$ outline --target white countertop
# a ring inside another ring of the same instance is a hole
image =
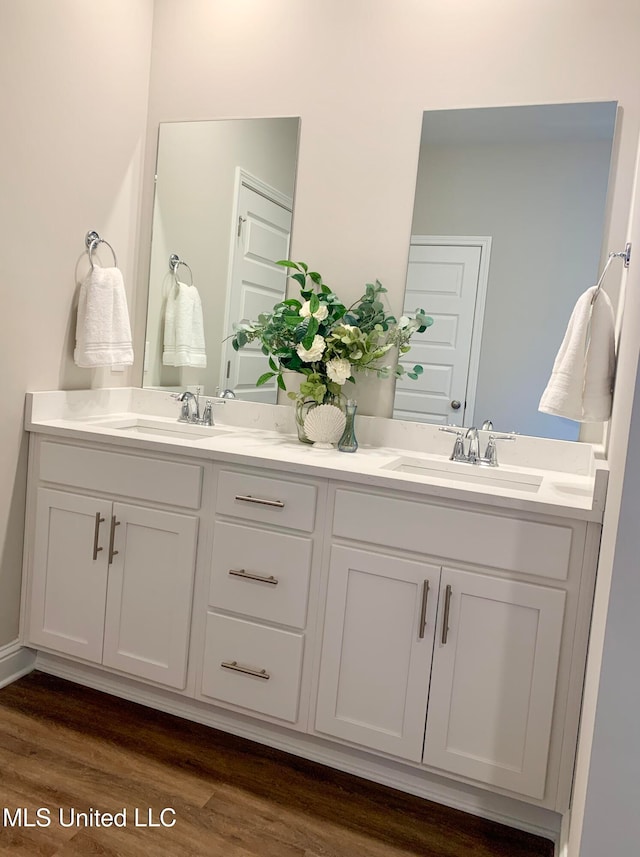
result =
[[[326,478],[362,486],[402,490],[421,495],[583,520],[602,521],[608,471],[606,462],[596,462],[591,445],[524,437],[501,447],[499,468],[481,468],[475,465],[451,464],[447,459],[455,437],[438,431],[439,427],[370,417],[357,417],[356,432],[361,445],[355,454],[315,448],[299,442],[294,430],[292,406],[259,405],[227,399],[225,407],[214,406],[216,428],[225,433],[189,438],[169,433],[176,427],[178,406],[165,392],[126,388],[108,390],[58,391],[26,394],[25,429],[67,439],[98,442],[138,450],[145,450]],[[144,417],[151,417],[155,428],[147,434],[143,426],[134,430],[118,427]],[[406,462],[418,473],[390,469]],[[501,484],[507,477],[521,481]],[[525,483],[540,481],[539,487]],[[442,472],[428,468],[445,468]]]

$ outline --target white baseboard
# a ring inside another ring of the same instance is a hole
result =
[[[17,640],[0,648],[0,688],[6,686],[32,671],[35,667],[35,661],[36,653],[30,649],[23,647]]]
[[[37,652],[36,669],[56,676],[244,738],[410,794],[549,839],[557,845],[560,832],[561,816],[550,810],[450,780],[382,758],[309,735],[268,724],[180,695],[45,653]]]

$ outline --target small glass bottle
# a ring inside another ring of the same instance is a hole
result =
[[[349,399],[346,403],[345,408],[346,423],[343,434],[338,444],[338,450],[342,452],[355,452],[358,448],[358,444],[355,433],[355,419],[357,407],[357,401]]]

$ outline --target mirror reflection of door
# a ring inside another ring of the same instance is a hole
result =
[[[423,422],[462,426],[473,421],[491,238],[413,236],[411,240],[405,298],[404,311],[409,314],[420,308],[427,309],[435,323],[423,334],[414,335],[407,368],[417,362],[423,366],[423,372],[415,382],[401,377],[396,386],[394,416]]]
[[[257,268],[277,272],[278,283],[284,283],[285,271],[272,264],[287,255],[295,181],[300,122],[297,117],[262,118],[160,123],[150,262],[145,358],[143,386],[172,392],[199,386],[206,397],[214,395],[218,387],[233,387],[233,378],[226,379],[226,339],[234,323],[271,307],[282,295],[282,285],[276,285],[272,273],[265,287],[273,295],[250,304],[248,289],[235,307],[228,292],[238,213],[239,169],[246,175],[260,177],[254,183],[254,191],[262,192],[259,201],[271,199],[284,211],[285,223],[249,204],[251,211],[241,238]],[[177,254],[193,271],[193,282],[201,299],[207,367],[191,365],[167,365],[162,361],[169,295],[176,284],[168,264],[171,254]],[[249,364],[235,375],[241,384],[255,384],[262,370],[249,377]],[[255,271],[244,276],[255,284]],[[258,292],[266,284],[257,281]]]
[[[254,320],[262,313],[269,313],[275,304],[284,299],[286,292],[287,271],[274,263],[289,257],[292,200],[272,187],[238,169],[236,212],[233,219],[230,280],[228,287],[226,337],[233,333],[233,322],[243,319]],[[236,396],[245,400],[275,404],[277,400],[277,388],[273,381],[257,388],[256,380],[268,370],[268,358],[262,353],[259,342],[252,343],[240,351],[234,351],[228,338],[223,343],[222,373],[220,389],[232,388]]]
[[[439,320],[425,334],[424,341],[435,343],[420,381],[398,384],[395,416],[432,422],[462,422],[467,426],[491,420],[496,430],[569,440],[579,438],[579,423],[537,411],[577,298],[597,280],[608,251],[619,243],[605,236],[608,228],[609,176],[617,113],[615,101],[426,111],[423,120],[411,232],[413,236],[491,236],[491,259],[478,363],[475,370],[470,356],[466,413],[453,368],[446,370],[431,362],[438,352],[444,364],[457,365],[440,342]],[[443,312],[435,294],[433,301],[406,300],[407,312],[419,305],[433,317]],[[615,307],[621,278],[613,271],[604,286]],[[441,408],[450,401],[461,400],[461,408],[447,416]],[[412,365],[423,360],[413,344],[405,360]],[[420,390],[428,412],[419,416]],[[475,371],[475,409],[469,405]],[[424,395],[429,382],[431,395]]]

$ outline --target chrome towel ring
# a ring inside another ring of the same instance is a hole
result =
[[[103,243],[110,249],[113,255],[114,267],[118,267],[116,254],[112,246],[95,231],[88,231],[85,237],[85,244],[88,251],[90,264],[92,269],[94,268],[93,254],[99,244]]]
[[[178,279],[177,271],[180,265],[186,267],[189,272],[191,277],[191,281],[190,285],[193,286],[194,280],[193,273],[189,265],[185,262],[176,254],[172,254],[169,258],[169,265],[170,269],[174,276],[177,283]]]

